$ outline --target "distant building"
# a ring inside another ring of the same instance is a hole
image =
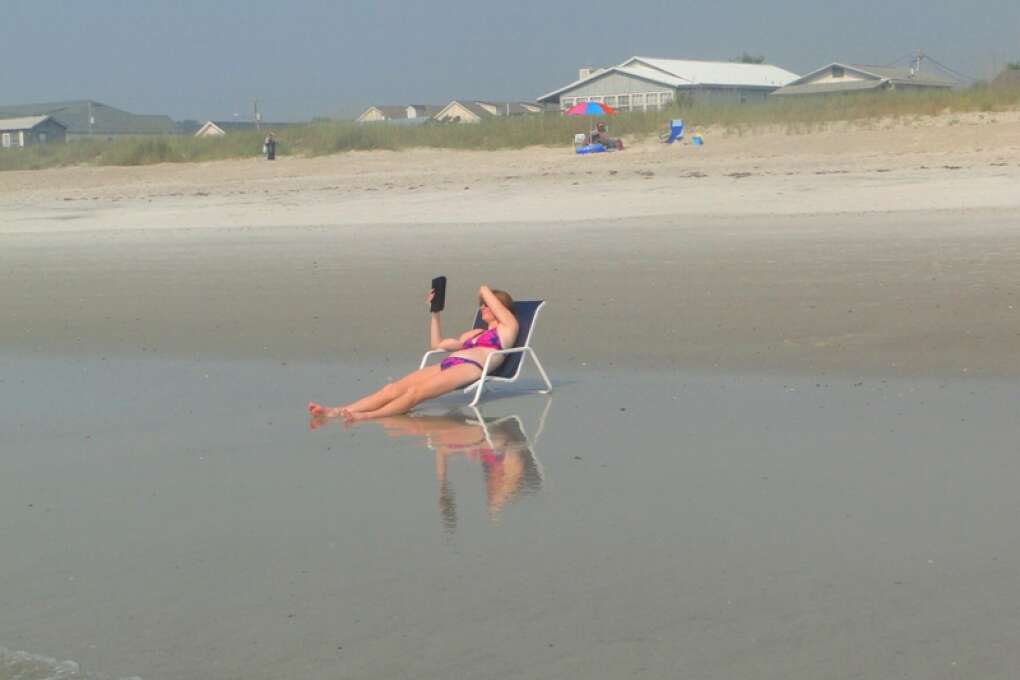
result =
[[[426,122],[443,107],[432,105],[412,104],[410,105],[396,105],[390,106],[378,105],[369,107],[354,120],[359,123],[372,122]]]
[[[226,135],[230,132],[251,132],[260,131],[266,133],[294,125],[293,123],[281,123],[261,122],[257,124],[252,121],[206,121],[194,134],[195,137],[221,137]]]
[[[42,144],[58,142],[64,142],[66,138],[66,128],[51,117],[46,115],[25,117],[0,119],[0,148],[4,149],[15,148],[22,148]]]
[[[914,69],[880,67],[860,65],[852,65],[835,62],[803,76],[771,94],[775,97],[781,97],[813,95],[845,94],[858,92],[897,91],[913,91],[947,89],[954,87],[956,83],[939,77],[918,72]]]
[[[453,100],[433,116],[434,120],[442,122],[477,123],[490,118],[520,116],[546,112],[546,107],[540,104],[529,102],[496,102],[473,100]]]
[[[176,124],[166,115],[133,114],[92,100],[4,106],[0,106],[0,118],[39,116],[48,116],[65,127],[67,139],[91,137],[113,137],[127,135],[152,135],[175,134],[177,130]]]
[[[990,82],[990,86],[997,89],[1011,89],[1020,90],[1020,69],[1008,68],[1004,70]]]
[[[616,66],[603,69],[581,68],[577,80],[537,98],[538,103],[558,104],[560,110],[565,110],[579,102],[597,101],[622,111],[639,111],[660,109],[682,98],[692,101],[714,103],[740,103],[765,100],[770,93],[797,79],[797,75],[774,65],[633,57]]]

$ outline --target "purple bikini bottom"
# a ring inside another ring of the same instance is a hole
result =
[[[476,366],[481,370],[484,370],[481,364],[473,360],[461,357],[450,357],[443,360],[440,365],[442,371],[444,371],[452,367],[464,364],[472,364]]]

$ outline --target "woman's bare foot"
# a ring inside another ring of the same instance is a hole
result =
[[[315,417],[334,418],[342,414],[346,409],[339,407],[332,408],[323,406],[314,402],[309,402],[308,407],[307,407],[310,414]]]

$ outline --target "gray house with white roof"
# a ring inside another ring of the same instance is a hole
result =
[[[957,83],[934,75],[923,73],[913,68],[895,68],[876,66],[853,65],[834,62],[806,74],[774,92],[772,96],[785,98],[794,96],[844,94],[860,92],[942,90],[954,87]]]
[[[799,78],[796,74],[774,65],[633,57],[616,66],[599,70],[581,69],[578,80],[541,96],[537,101],[541,103],[558,104],[562,111],[582,101],[597,101],[622,111],[659,109],[681,99],[698,102],[717,103],[740,103],[765,100],[770,93]]]

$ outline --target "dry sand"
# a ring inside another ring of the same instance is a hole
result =
[[[776,130],[742,134],[707,129],[704,148],[639,142],[624,152],[577,158],[566,148],[497,152],[416,151],[355,153],[312,159],[251,160],[135,168],[76,168],[0,174],[0,304],[7,311],[0,346],[49,353],[153,352],[173,356],[203,354],[291,359],[405,354],[423,344],[422,283],[439,272],[452,277],[451,328],[469,318],[474,289],[481,281],[551,301],[538,342],[550,356],[579,364],[919,375],[926,374],[1020,375],[1017,352],[1020,269],[1020,113],[982,114],[859,126],[839,125],[799,135]]]

